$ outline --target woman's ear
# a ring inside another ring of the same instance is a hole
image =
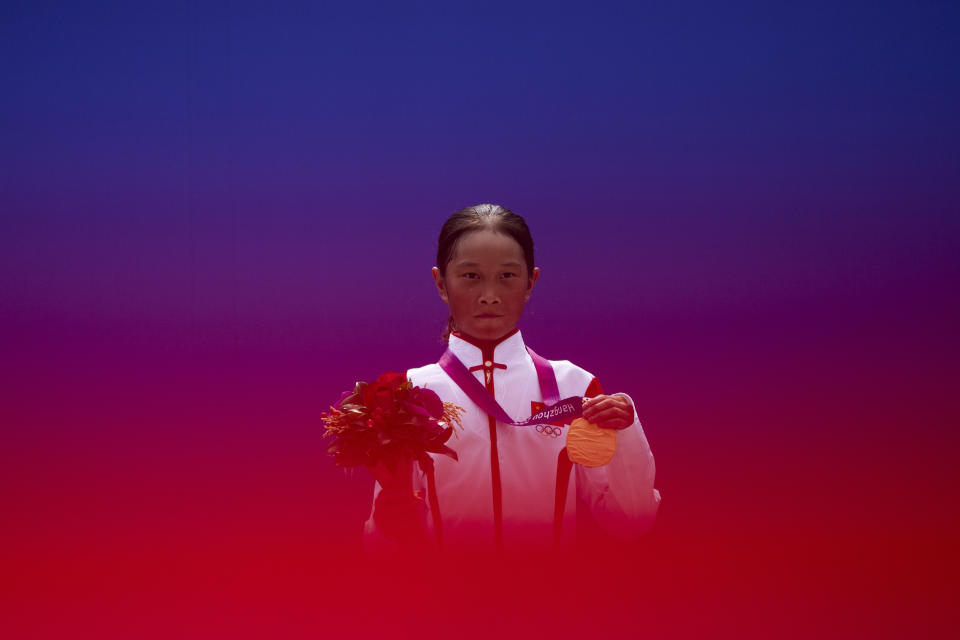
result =
[[[538,278],[540,274],[540,270],[539,267],[534,267],[533,271],[528,281],[525,297],[525,301],[528,301],[533,287]]]
[[[432,272],[433,278],[439,294],[444,303],[449,303],[443,276],[438,267],[433,267]]]

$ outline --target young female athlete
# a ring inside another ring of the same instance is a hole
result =
[[[587,531],[600,532],[617,539],[630,539],[652,527],[661,496],[654,487],[655,463],[631,399],[625,394],[605,395],[597,378],[568,361],[545,361],[527,347],[517,325],[541,271],[534,266],[533,241],[524,219],[503,207],[486,204],[466,208],[450,216],[441,230],[433,278],[441,299],[449,306],[448,349],[439,363],[409,370],[405,375],[413,384],[434,390],[441,398],[465,408],[461,428],[448,444],[458,452],[459,461],[435,455],[436,500],[432,510],[424,499],[426,484],[422,473],[409,462],[394,469],[372,469],[377,480],[372,513],[364,528],[367,546],[430,544],[442,526],[443,546],[513,548],[569,543]],[[597,467],[570,463],[565,446],[568,419],[516,427],[508,421],[521,421],[559,399],[582,395],[582,418],[604,430],[615,430],[616,448],[608,462]]]

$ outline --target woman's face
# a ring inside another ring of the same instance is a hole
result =
[[[444,273],[434,266],[433,275],[441,297],[449,306],[458,330],[480,339],[497,339],[510,332],[516,327],[533,286],[539,275],[539,268],[534,268],[532,275],[528,273],[522,248],[514,239],[507,235],[489,230],[479,230],[462,236]]]

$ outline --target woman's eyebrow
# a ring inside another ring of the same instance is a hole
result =
[[[460,262],[456,264],[456,267],[477,267],[482,266],[478,263],[474,262]],[[507,262],[500,265],[502,267],[513,267],[518,268],[523,265],[521,263],[515,262]]]

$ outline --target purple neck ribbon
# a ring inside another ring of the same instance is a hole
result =
[[[582,415],[582,396],[573,396],[560,400],[558,387],[555,374],[550,363],[527,346],[527,350],[533,361],[536,369],[544,403],[548,405],[525,420],[516,421],[511,418],[483,385],[474,377],[463,363],[448,348],[437,363],[473,402],[489,415],[502,423],[520,427],[561,420],[565,424]]]

